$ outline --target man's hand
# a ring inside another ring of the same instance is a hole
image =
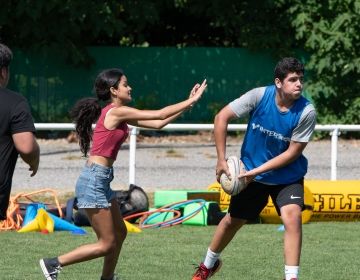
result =
[[[37,173],[39,165],[39,157],[36,157],[34,161],[30,163],[27,164],[29,164],[29,168],[28,170],[32,172],[30,175],[32,178]]]
[[[15,147],[23,160],[29,165],[29,171],[31,171],[30,177],[34,176],[37,172],[39,164],[40,149],[38,144],[32,132],[19,132],[21,133],[16,133],[12,135]]]
[[[224,173],[230,178],[231,175],[226,161],[224,158],[223,160],[219,160],[217,161],[216,172],[216,178],[217,182],[220,182],[220,178],[223,173]]]
[[[238,176],[239,179],[244,179],[245,181],[245,185],[247,186],[251,181],[252,183],[253,179],[258,175],[253,173],[255,172],[251,171],[253,170],[247,171],[245,170],[241,172],[240,173]]]

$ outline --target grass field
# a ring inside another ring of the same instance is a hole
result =
[[[122,280],[145,279],[166,279],[179,280],[190,279],[194,269],[193,265],[201,262],[214,231],[215,227],[176,226],[166,229],[148,229],[140,233],[129,233],[123,249],[117,269]],[[340,223],[312,223],[304,225],[304,235],[301,265],[301,279],[312,280],[356,280],[360,279],[359,269],[360,265],[360,223]],[[229,279],[247,280],[268,279],[281,280],[283,275],[282,239],[283,233],[277,230],[279,225],[251,224],[245,226],[237,235],[228,248],[223,251],[222,258],[224,262],[222,269],[211,279]],[[0,238],[2,247],[0,261],[0,280],[20,279],[25,280],[35,280],[43,279],[38,263],[39,258],[58,255],[84,243],[89,243],[95,241],[95,236],[91,228],[87,228],[89,234],[82,236],[73,235],[68,232],[56,232],[52,234],[4,232],[0,232]],[[96,280],[100,279],[102,260],[98,259],[92,261],[65,267],[59,276],[59,280]]]

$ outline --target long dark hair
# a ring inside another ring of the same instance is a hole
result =
[[[100,116],[101,112],[101,106],[99,101],[107,101],[111,100],[111,96],[110,89],[112,87],[117,88],[122,75],[124,75],[122,69],[108,69],[101,72],[97,77],[94,84],[94,90],[96,94],[97,98],[84,98],[78,101],[75,105],[70,112],[70,116],[74,122],[76,131],[79,137],[80,150],[86,158],[88,152],[90,148],[90,143],[92,140],[92,124],[96,122]]]

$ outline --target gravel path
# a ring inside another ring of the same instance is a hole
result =
[[[136,184],[142,187],[149,192],[162,189],[206,189],[215,179],[216,153],[212,138],[207,141],[196,142],[174,141],[167,143],[138,143],[136,153]],[[19,158],[13,179],[13,193],[25,191],[32,191],[45,188],[51,188],[61,192],[68,192],[73,191],[76,180],[85,161],[81,156],[77,143],[69,143],[64,139],[58,140],[38,140],[41,147],[41,164],[37,175],[31,178],[23,161]],[[340,140],[338,144],[338,155],[337,180],[360,180],[360,141]],[[329,139],[328,141],[314,141],[309,143],[305,151],[305,155],[309,161],[309,168],[306,179],[330,179],[331,144]],[[125,143],[115,164],[115,177],[112,185],[113,189],[125,189],[128,184],[129,145]],[[228,141],[227,154],[239,154],[239,140]]]

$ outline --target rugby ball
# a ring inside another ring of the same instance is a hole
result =
[[[245,171],[245,169],[243,163],[235,156],[229,156],[227,159],[227,164],[229,169],[230,175],[230,179],[224,172],[220,177],[220,182],[221,186],[225,193],[226,193],[232,196],[236,195],[239,193],[246,187],[244,178],[238,180],[238,176],[241,172],[242,175]]]

